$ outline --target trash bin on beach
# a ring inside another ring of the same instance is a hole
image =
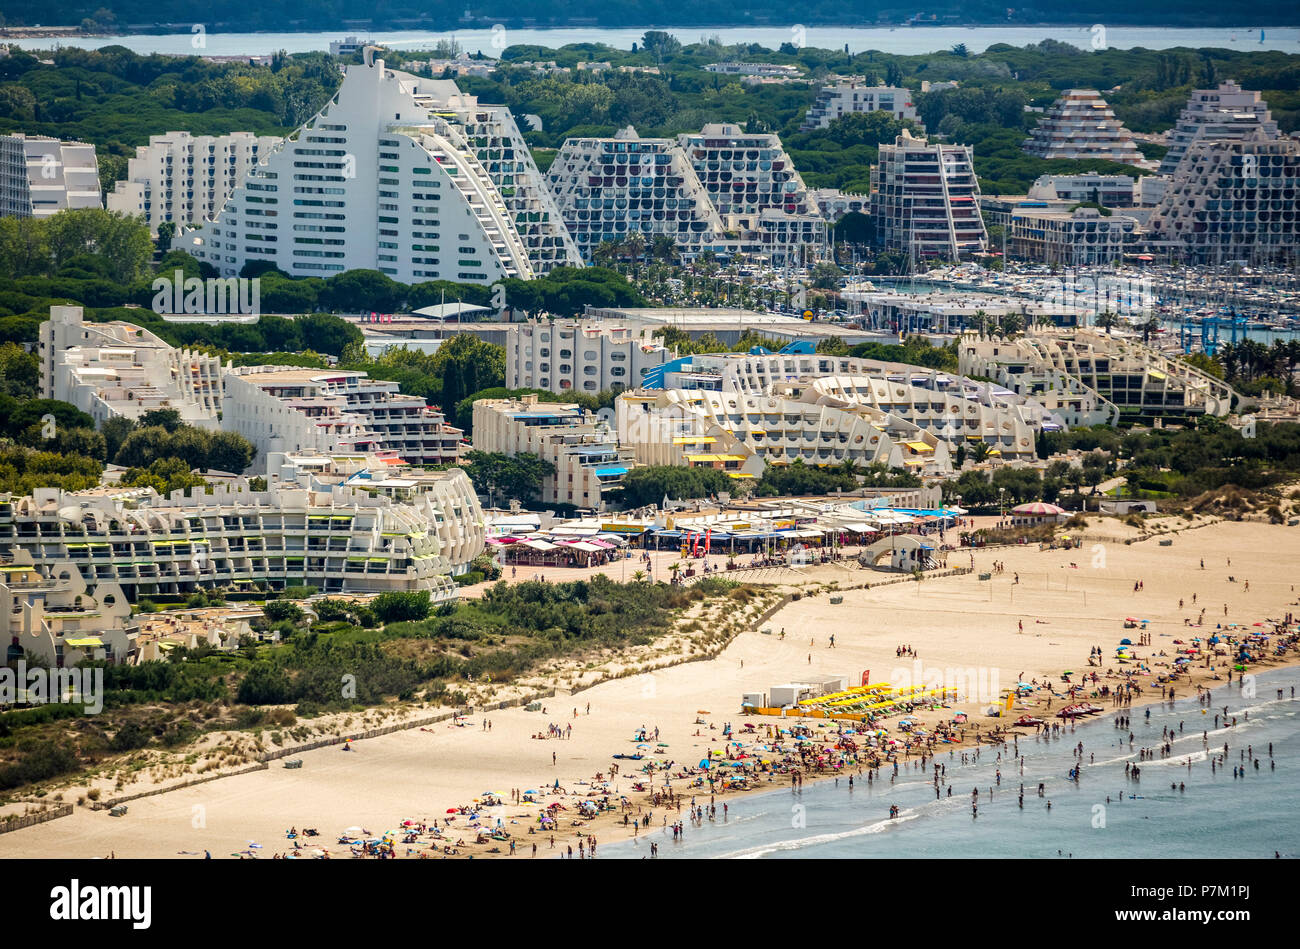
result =
[[[111,808],[109,812],[110,816],[117,817],[123,816],[127,813],[128,807],[124,804],[120,804]]]

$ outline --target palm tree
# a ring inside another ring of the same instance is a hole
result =
[[[674,582],[675,581],[679,572],[682,568],[682,564],[679,562],[674,562],[668,565],[668,569],[671,571]]]
[[[1160,326],[1159,320],[1153,315],[1141,324],[1141,328],[1144,344],[1149,342],[1151,336],[1157,332]]]
[[[640,583],[646,581],[647,575],[644,571],[638,570],[633,573],[633,581]]]
[[[982,463],[987,460],[990,455],[991,448],[987,442],[981,440],[974,443],[972,450],[972,457],[976,463]]]
[[[1112,329],[1119,324],[1119,317],[1107,309],[1096,316],[1095,323],[1097,327],[1105,329],[1109,336]]]

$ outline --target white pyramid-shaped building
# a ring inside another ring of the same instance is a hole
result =
[[[376,269],[405,284],[437,279],[490,284],[504,277],[532,278],[539,270],[533,260],[571,261],[577,256],[553,213],[544,227],[532,228],[533,253],[515,223],[521,207],[535,200],[540,218],[549,199],[529,159],[499,157],[495,177],[479,156],[506,148],[490,136],[466,126],[467,117],[480,126],[503,125],[499,115],[491,123],[487,106],[479,123],[474,96],[461,96],[445,83],[384,68],[384,61],[367,55],[367,62],[348,66],[343,84],[333,99],[279,148],[260,158],[212,221],[178,235],[172,244],[233,277],[250,261],[265,261],[293,276],[327,276],[353,269]],[[533,187],[511,187],[512,210],[498,183],[533,169]]]
[[[1023,146],[1025,153],[1046,159],[1097,159],[1139,166],[1144,159],[1130,132],[1115,116],[1113,111],[1096,90],[1067,90],[1053,104],[1042,117]]]

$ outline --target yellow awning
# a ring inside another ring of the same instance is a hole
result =
[[[745,461],[748,456],[739,454],[721,454],[716,456],[716,459],[722,461]]]
[[[1164,380],[1168,377],[1162,372],[1153,369],[1148,371],[1151,378],[1159,380]]]
[[[101,639],[97,637],[84,637],[75,639],[65,639],[63,644],[77,648],[92,647],[101,647],[105,645]]]
[[[719,456],[715,454],[686,454],[685,456],[688,461],[692,463],[697,462],[709,462],[718,460]]]
[[[755,477],[753,474],[741,472],[728,472],[729,477],[736,479],[751,479]]]
[[[672,444],[677,445],[700,444],[711,444],[716,442],[716,438],[712,436],[677,436],[672,439]]]
[[[905,442],[906,446],[916,452],[933,452],[934,448],[926,443],[922,442],[915,441],[911,442]]]

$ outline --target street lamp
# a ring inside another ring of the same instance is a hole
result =
[[[1005,489],[1004,487],[999,487],[1000,527],[1005,519],[1005,507],[1004,503]]]

